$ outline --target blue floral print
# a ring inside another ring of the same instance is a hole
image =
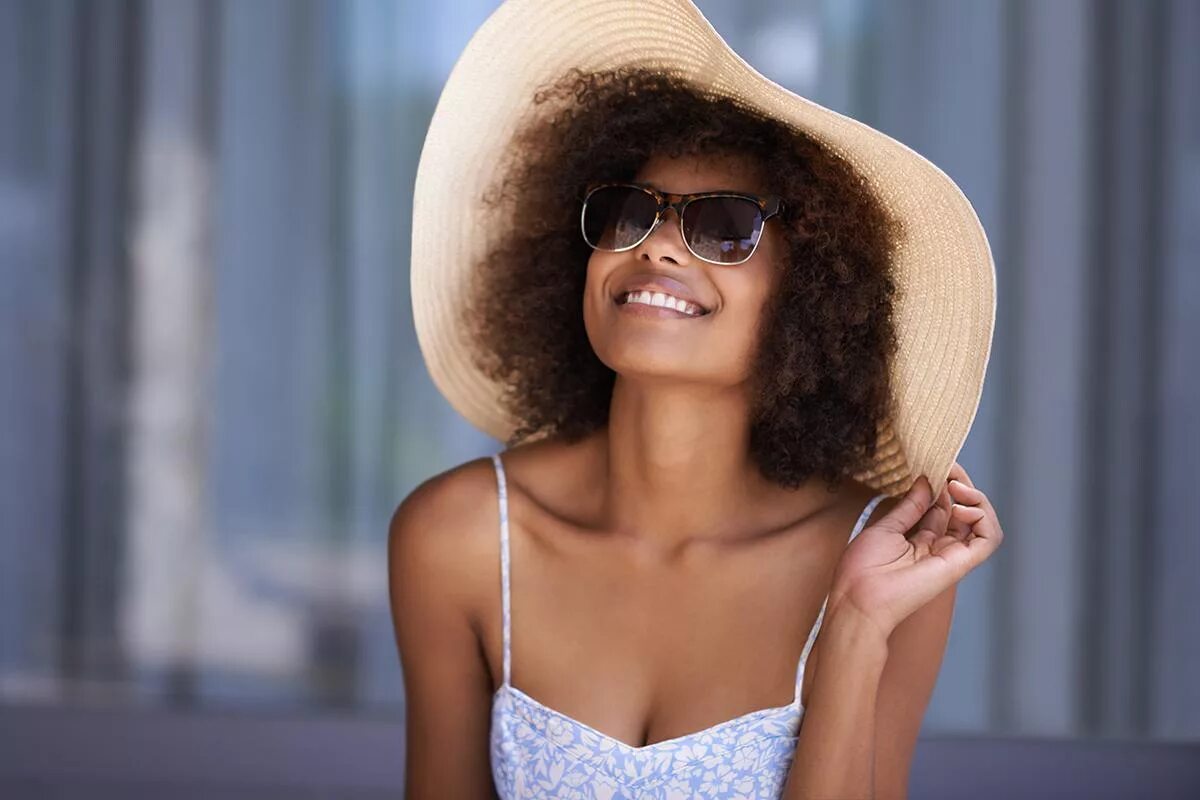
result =
[[[511,684],[511,635],[507,485],[500,454],[492,454],[499,491],[502,603],[503,681],[492,700],[490,749],[493,780],[502,800],[779,800],[792,762],[804,710],[800,700],[805,665],[825,613],[826,596],[803,649],[797,669],[793,701],[787,705],[756,710],[693,733],[636,748],[543,704]],[[885,494],[878,494],[867,504],[850,535],[851,542]]]

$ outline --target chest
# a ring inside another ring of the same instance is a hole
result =
[[[603,541],[556,530],[523,525],[510,514],[510,696],[499,698],[505,707],[566,726],[581,725],[615,747],[642,750],[701,732],[713,733],[729,723],[769,717],[779,734],[798,721],[799,660],[826,594],[842,544],[832,537],[796,536],[739,548],[714,549],[677,562],[647,565]],[[498,592],[490,608],[484,611],[481,635],[494,687],[502,688],[501,600]],[[815,663],[815,643],[807,660]]]

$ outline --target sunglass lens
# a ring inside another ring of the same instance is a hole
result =
[[[695,199],[686,207],[683,222],[684,231],[690,246],[695,253],[703,258],[719,263],[736,263],[746,260],[753,252],[762,230],[762,214],[758,205],[748,199],[735,197],[708,197]]]
[[[641,239],[654,223],[657,207],[656,199],[649,193],[634,187],[611,186],[597,188],[589,194],[584,204],[582,222],[584,239],[595,249],[615,250],[631,246]]]

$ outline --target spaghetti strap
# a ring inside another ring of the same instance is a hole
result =
[[[506,477],[500,454],[496,453],[491,456],[497,477],[500,529],[500,550],[502,609],[502,641],[503,685],[507,687],[510,683],[511,665],[511,624],[510,601],[510,566],[508,510]]]
[[[805,669],[808,658],[819,632],[825,613],[829,597],[827,592],[802,652],[796,674],[793,704],[800,705]],[[888,495],[880,493],[870,500],[857,520],[848,540],[847,545],[854,540],[864,527],[866,522],[875,508]]]

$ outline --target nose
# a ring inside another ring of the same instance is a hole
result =
[[[675,208],[668,208],[661,216],[656,226],[634,252],[635,257],[640,258],[645,255],[655,262],[663,259],[680,264],[687,264],[690,258],[690,253],[684,241],[681,222]]]

